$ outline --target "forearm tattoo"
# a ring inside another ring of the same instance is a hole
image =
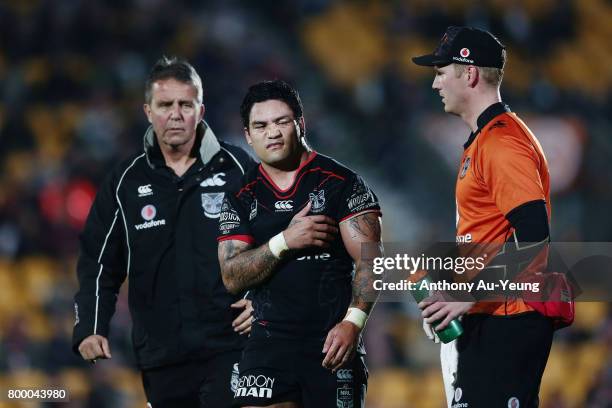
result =
[[[257,285],[263,282],[271,276],[279,261],[271,252],[267,243],[255,249],[246,249],[246,247],[237,247],[232,239],[220,243],[222,265],[221,268],[225,279],[235,291],[241,291]]]
[[[357,307],[369,314],[378,297],[378,293],[374,288],[373,284],[375,277],[373,273],[373,259],[359,259],[355,264],[355,274],[352,287],[353,294],[352,307]],[[349,229],[351,238],[363,242],[378,243],[377,252],[380,247],[381,228],[378,213],[371,212],[355,217],[349,220]]]
[[[356,263],[354,279],[352,285],[352,292],[353,296],[352,300],[351,307],[357,307],[367,313],[369,313],[378,297],[378,292],[374,288],[374,275],[372,272],[372,261],[360,261]]]

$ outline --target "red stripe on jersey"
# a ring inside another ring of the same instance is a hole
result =
[[[238,193],[236,194],[236,198],[237,198],[245,191],[249,191],[254,184],[256,184],[259,180],[259,178],[256,179],[256,180],[250,183],[249,183],[240,189]]]
[[[236,234],[238,235],[231,235],[219,237],[217,239],[218,242],[220,242],[228,240],[238,240],[244,242],[248,244],[254,244],[255,242],[255,238],[249,235],[240,235]]]
[[[340,223],[347,220],[360,215],[367,213],[373,212],[378,213],[379,216],[383,216],[382,215],[381,211],[377,210],[363,210],[363,211],[352,214],[350,214],[341,219],[339,222]]]
[[[346,179],[341,176],[330,171],[322,170],[321,167],[315,167],[317,168],[310,169],[306,171],[301,174],[293,187],[287,195],[282,195],[278,194],[278,187],[272,182],[270,185],[267,181],[269,180],[262,180],[267,187],[271,190],[277,199],[285,200],[294,196],[301,181],[304,176],[309,173],[318,171],[324,174],[327,174],[328,176],[319,186],[319,187],[326,181],[330,178],[336,178],[343,181]]]
[[[323,186],[330,178],[337,178],[343,181],[346,179],[334,173],[321,170],[321,172],[325,174],[329,174],[328,177],[323,180],[318,186],[319,187]]]
[[[271,185],[277,190],[282,193],[288,192],[289,188],[284,190],[277,186],[276,184],[267,173],[264,168],[262,164],[261,163],[258,167],[260,172]],[[300,165],[296,171],[296,175],[317,156],[317,153],[313,151],[309,156],[305,162],[301,164]]]

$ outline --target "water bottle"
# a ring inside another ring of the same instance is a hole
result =
[[[463,328],[457,317],[450,322],[446,328],[440,331],[435,330],[435,327],[443,320],[439,320],[431,324],[432,328],[436,333],[441,342],[448,343],[454,340],[463,334]],[[422,283],[427,282],[427,284],[432,282],[431,278],[426,273],[425,275],[414,284],[415,289],[411,290],[413,296],[417,303],[418,303],[430,296],[430,292],[426,288],[421,289]]]

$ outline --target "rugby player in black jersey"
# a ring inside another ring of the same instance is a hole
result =
[[[250,289],[254,310],[254,320],[251,334],[239,365],[240,376],[235,395],[236,406],[286,408],[363,407],[367,382],[367,371],[364,363],[361,331],[376,299],[370,262],[361,259],[362,243],[369,243],[369,257],[380,255],[381,213],[376,196],[357,174],[334,160],[311,150],[305,140],[305,126],[299,94],[285,82],[277,80],[258,83],[250,88],[240,108],[247,140],[262,163],[245,174],[241,187],[233,194],[226,194],[220,218],[219,255],[223,280],[230,293]]]

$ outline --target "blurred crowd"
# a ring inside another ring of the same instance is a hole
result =
[[[244,144],[238,108],[247,87],[258,80],[282,78],[296,86],[304,101],[307,135],[315,149],[333,156],[364,174],[381,198],[386,241],[454,240],[454,179],[461,147],[470,132],[443,114],[438,96],[430,90],[432,71],[411,65],[410,57],[431,51],[448,25],[473,25],[493,31],[508,47],[509,59],[501,95],[512,108],[540,130],[556,184],[553,199],[552,236],[556,241],[612,241],[612,188],[611,90],[612,38],[612,6],[606,0],[436,1],[228,0],[175,2],[160,0],[24,0],[0,2],[0,337],[0,388],[68,388],[71,402],[64,407],[144,407],[144,397],[131,352],[129,315],[124,288],[112,324],[113,359],[90,367],[70,352],[73,318],[72,297],[76,289],[75,265],[80,232],[99,183],[116,162],[140,148],[147,123],[142,111],[144,83],[149,68],[162,54],[183,56],[197,68],[204,82],[205,118],[221,139]],[[367,406],[377,408],[444,407],[437,347],[425,340],[414,303],[379,303],[368,324],[367,337],[370,383]],[[576,324],[557,333],[542,386],[543,408],[612,407],[612,309],[608,303],[578,303]]]

